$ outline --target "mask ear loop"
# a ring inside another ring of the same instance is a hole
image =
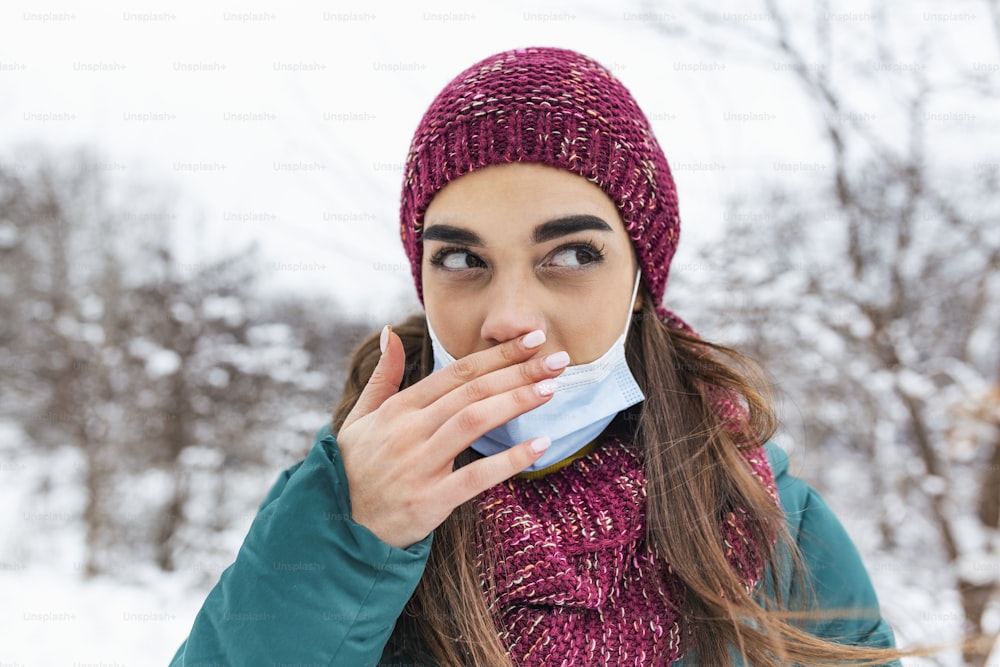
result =
[[[438,351],[440,352],[442,367],[446,367],[456,360],[443,346],[437,336],[430,322],[430,318],[425,315],[425,319],[434,352],[435,361],[437,361],[439,356]]]
[[[640,283],[641,272],[641,268],[637,269],[637,270],[630,302],[627,315],[624,334],[622,334],[623,338],[627,338],[627,335],[633,313],[633,309],[637,295],[638,288]]]

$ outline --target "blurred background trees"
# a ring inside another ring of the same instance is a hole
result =
[[[757,22],[732,22],[695,7],[685,36],[782,71],[798,85],[800,97],[775,101],[774,109],[803,109],[817,129],[820,146],[811,160],[772,164],[772,176],[761,175],[750,192],[730,192],[723,239],[703,252],[704,271],[681,279],[691,283],[678,293],[699,295],[680,312],[699,312],[713,334],[740,345],[766,366],[783,397],[783,419],[797,449],[800,474],[819,483],[848,508],[847,521],[869,521],[879,531],[871,543],[899,568],[919,574],[919,584],[941,601],[956,595],[963,617],[957,628],[975,634],[996,632],[996,619],[984,625],[985,614],[1000,612],[1000,254],[1000,171],[993,132],[976,124],[995,117],[999,88],[980,68],[970,71],[951,60],[949,43],[915,32],[908,42],[890,34],[904,29],[890,5],[852,17],[826,2],[794,7],[767,1]],[[893,619],[909,639],[927,641],[925,624]],[[996,640],[963,655],[967,664],[983,667]],[[838,459],[853,459],[853,477],[837,476]]]
[[[149,562],[166,571],[205,560],[218,549],[229,558],[233,531],[245,529],[250,509],[279,471],[307,451],[311,435],[325,420],[340,383],[342,360],[363,333],[361,328],[339,317],[333,303],[263,296],[256,284],[258,269],[255,251],[249,247],[195,266],[177,261],[170,236],[179,213],[156,203],[165,195],[139,182],[123,197],[123,184],[108,181],[98,155],[86,150],[56,154],[25,150],[18,161],[0,166],[0,339],[0,416],[21,427],[27,445],[40,451],[71,448],[80,463],[67,481],[80,487],[84,551],[79,568],[87,576],[113,571],[123,576]],[[57,481],[43,478],[37,491],[42,498]]]

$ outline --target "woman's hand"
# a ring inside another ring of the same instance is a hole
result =
[[[404,549],[427,536],[460,504],[529,467],[550,444],[547,437],[539,437],[453,471],[454,459],[482,434],[548,401],[555,386],[550,379],[560,374],[570,361],[565,351],[530,360],[546,339],[540,330],[462,358],[400,392],[406,360],[401,339],[387,328],[382,333],[383,356],[337,436],[349,485],[353,519],[390,545]]]

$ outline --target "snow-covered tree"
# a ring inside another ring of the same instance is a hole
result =
[[[179,214],[146,188],[146,197],[122,196],[123,185],[106,180],[95,154],[85,150],[59,156],[27,150],[18,162],[0,168],[0,255],[4,268],[0,284],[0,355],[0,415],[20,426],[29,446],[41,452],[68,446],[78,453],[85,560],[80,569],[88,576],[150,561],[166,571],[204,562],[217,575],[213,551],[228,559],[234,532],[244,531],[254,508],[279,470],[302,455],[312,433],[325,422],[339,387],[333,384],[345,356],[361,332],[349,322],[339,321],[333,303],[261,296],[255,282],[259,263],[253,250],[242,250],[192,266],[178,260],[169,236]]]

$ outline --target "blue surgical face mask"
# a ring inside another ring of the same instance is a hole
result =
[[[471,444],[472,448],[487,456],[499,453],[519,443],[535,437],[549,436],[553,443],[528,470],[539,470],[554,464],[576,453],[600,434],[620,411],[640,402],[645,398],[627,364],[625,354],[625,342],[639,283],[640,272],[637,272],[624,330],[607,352],[592,362],[567,367],[554,381],[557,388],[552,397],[545,403],[486,433]],[[428,320],[428,330],[432,341],[435,372],[456,361],[440,343]]]

